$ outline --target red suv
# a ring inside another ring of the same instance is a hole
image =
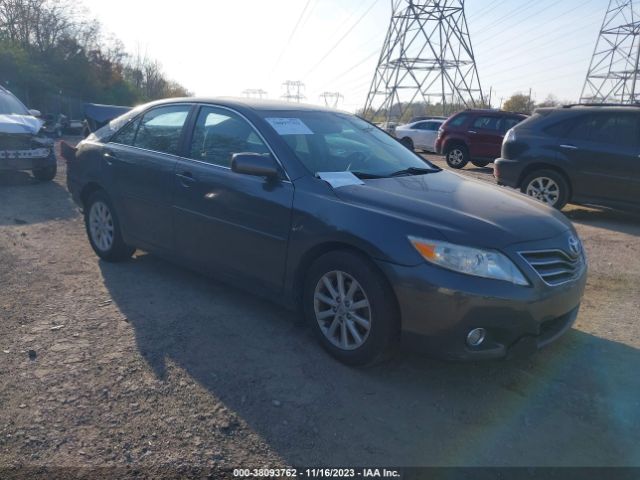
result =
[[[505,133],[527,117],[523,114],[494,110],[467,110],[453,115],[440,127],[435,145],[437,153],[445,155],[448,166],[457,169],[463,168],[470,162],[477,167],[484,167],[500,156],[502,143]]]

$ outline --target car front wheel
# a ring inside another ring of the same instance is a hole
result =
[[[539,170],[528,175],[522,183],[521,188],[522,192],[542,202],[559,210],[563,208],[567,203],[569,199],[569,185],[562,175],[552,170]]]
[[[84,209],[85,225],[90,244],[97,255],[106,261],[113,262],[123,261],[131,257],[136,249],[127,245],[122,239],[119,220],[110,200],[104,191],[100,190],[93,193],[88,200]]]
[[[303,298],[305,315],[312,326],[323,347],[338,360],[349,365],[363,365],[372,364],[384,359],[393,349],[399,337],[399,318],[394,295],[386,280],[370,261],[364,257],[347,251],[336,251],[325,254],[314,262],[307,275]]]
[[[449,167],[456,169],[461,169],[465,167],[469,161],[469,155],[467,150],[465,146],[459,145],[454,145],[447,148],[445,153],[446,161]]]

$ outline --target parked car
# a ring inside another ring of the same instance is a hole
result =
[[[323,346],[338,359],[349,364],[370,363],[386,356],[402,335],[443,356],[461,359],[497,358],[533,351],[550,343],[569,329],[576,317],[585,286],[587,266],[578,237],[571,223],[559,212],[521,194],[441,170],[402,146],[398,141],[356,116],[317,107],[244,99],[187,99],[164,100],[143,106],[115,120],[80,143],[75,153],[67,152],[68,189],[83,211],[89,242],[98,256],[106,261],[126,261],[137,248],[171,258],[303,312]]]
[[[639,209],[640,202],[640,106],[575,105],[558,108],[546,108],[537,110],[533,116],[508,132],[502,146],[502,157],[495,162],[494,174],[500,184],[518,188],[524,193],[561,210],[568,202],[583,204],[592,204],[625,209]]]
[[[429,120],[445,120],[449,117],[439,116],[416,116],[411,119],[408,123],[409,124],[415,123],[420,121]]]
[[[403,145],[412,150],[419,149],[430,152],[435,152],[435,141],[437,137],[438,131],[444,122],[444,120],[427,120],[396,127],[395,135]]]
[[[69,126],[69,120],[65,115],[61,114],[54,114],[51,113],[40,116],[44,123],[42,127],[42,132],[54,138],[58,138],[62,137],[63,133]]]
[[[449,167],[456,169],[463,169],[469,162],[478,167],[484,167],[500,156],[501,146],[505,133],[527,117],[527,115],[495,110],[467,110],[458,113],[449,118],[441,127],[436,142],[436,150],[438,154],[443,154]]]
[[[377,126],[388,133],[393,136],[395,134],[395,130],[399,123],[395,122],[383,122],[378,124],[377,125]]]
[[[128,112],[132,108],[130,107],[87,103],[84,106],[84,118],[82,130],[82,134],[85,139],[87,137],[92,133],[106,125],[114,119]]]
[[[35,178],[42,181],[50,181],[56,176],[56,161],[52,140],[44,135],[42,131],[42,121],[36,117],[40,117],[40,112],[36,110],[28,110],[12,93],[0,86],[0,172],[9,170],[24,171],[31,171]]]

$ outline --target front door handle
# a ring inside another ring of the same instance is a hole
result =
[[[573,145],[567,144],[563,144],[559,146],[562,147],[560,148],[571,150],[576,150],[579,148]]]
[[[473,134],[477,134],[477,131],[475,131],[469,130],[468,133]]]
[[[184,172],[176,174],[182,186],[187,187],[191,187],[196,181],[192,174],[189,172]]]

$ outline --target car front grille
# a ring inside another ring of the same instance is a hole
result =
[[[535,270],[545,283],[552,286],[556,286],[573,280],[581,273],[584,263],[584,258],[582,252],[576,256],[572,256],[561,250],[544,250],[540,251],[519,252],[520,254],[529,265]]]
[[[24,134],[0,134],[0,150],[28,150],[36,147],[32,147],[32,135]]]

